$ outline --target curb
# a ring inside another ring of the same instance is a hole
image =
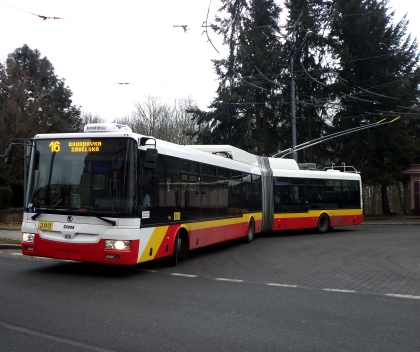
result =
[[[20,249],[22,248],[20,244],[0,244],[0,249]]]
[[[358,225],[375,226],[396,226],[400,225],[411,226],[415,226],[420,225],[420,222],[409,223],[403,222],[388,222],[390,223],[384,222],[362,222],[362,223]]]
[[[20,228],[14,228],[0,227],[0,230],[13,231],[19,231],[22,229]]]

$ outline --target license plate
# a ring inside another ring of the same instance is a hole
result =
[[[52,231],[54,222],[48,221],[39,221],[38,224],[38,228],[39,230],[48,231]]]

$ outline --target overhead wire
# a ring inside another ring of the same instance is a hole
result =
[[[380,85],[373,86],[368,89],[358,86],[354,87],[363,92],[360,92],[356,92],[352,94],[348,94],[342,91],[340,93],[342,98],[375,104],[379,104],[379,102],[361,98],[356,96],[365,93],[382,98],[393,99],[398,99],[396,98],[370,91],[370,89],[389,84],[393,83],[391,82]],[[344,107],[347,105],[342,102],[331,103],[328,99],[324,99],[324,103],[319,99],[314,102],[312,101],[297,100],[297,103],[309,105],[319,108],[325,108]],[[279,87],[279,89],[285,88],[279,83],[268,78],[268,76],[274,76],[279,77],[288,75],[284,73],[274,74],[264,74],[254,63],[253,66],[261,78]],[[246,79],[259,77],[257,76],[242,76],[231,67],[230,68],[237,78],[244,83],[258,89],[266,90],[266,89],[250,82]],[[240,102],[222,102],[223,104],[242,105],[253,105],[278,104],[282,105],[286,104],[290,104],[290,102],[274,101],[276,102],[268,102],[260,103],[252,102],[248,103]],[[378,55],[357,59],[340,61],[342,63],[347,63],[378,58],[393,55],[391,54],[385,54],[383,55]],[[208,20],[211,4],[211,0],[210,1],[205,22],[205,29],[208,40],[215,50],[221,56],[219,52],[212,42],[208,34]],[[302,66],[303,72],[309,79],[325,87],[330,87],[314,78],[305,68],[302,62],[299,60]],[[334,75],[335,79],[343,80],[336,72],[330,68],[330,72],[326,74]],[[365,117],[375,113],[375,112],[366,112],[356,117]],[[335,16],[334,9],[327,19],[327,23]],[[346,17],[364,15],[368,13],[361,13],[359,14],[350,14],[344,16]],[[240,42],[240,47],[245,54],[249,56],[242,44]],[[296,30],[299,21],[295,21],[293,29]],[[375,111],[378,113],[385,113],[382,111]],[[326,29],[328,27],[326,26],[320,28]],[[299,71],[295,72],[298,76]],[[347,115],[343,118],[349,118]],[[308,21],[303,21],[300,23],[307,22]],[[295,80],[299,80],[297,76]],[[393,82],[397,82],[400,80],[396,80]],[[303,76],[300,79],[305,79]],[[298,19],[299,20],[301,16],[301,14]],[[310,20],[313,22],[316,20]]]

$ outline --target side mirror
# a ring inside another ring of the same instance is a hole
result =
[[[149,170],[155,170],[156,166],[157,159],[158,153],[157,149],[152,149],[148,148],[146,151],[144,165],[144,169]]]
[[[14,143],[9,143],[8,148],[5,150],[4,155],[4,163],[7,164],[11,164],[13,156],[16,146],[16,144]]]

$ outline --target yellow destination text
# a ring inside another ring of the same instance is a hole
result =
[[[71,152],[99,152],[101,145],[102,147],[102,142],[98,141],[83,141],[78,142],[69,142],[68,145],[70,148]]]

